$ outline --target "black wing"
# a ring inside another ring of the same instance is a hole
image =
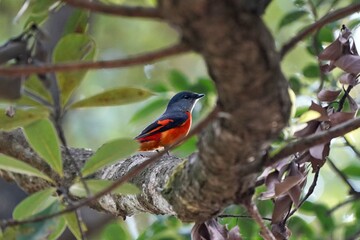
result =
[[[179,112],[174,114],[175,113],[168,114],[170,113],[165,113],[158,119],[152,123],[141,132],[135,139],[140,139],[146,137],[152,136],[153,135],[182,125],[189,117],[186,113]]]

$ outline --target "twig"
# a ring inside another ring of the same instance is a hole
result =
[[[81,238],[81,240],[85,240],[85,236],[82,226],[82,222],[79,209],[78,208],[75,212],[74,210],[76,218],[78,227],[80,232]]]
[[[104,13],[114,15],[127,17],[146,18],[160,20],[164,18],[158,8],[142,7],[119,6],[117,5],[107,5],[96,1],[82,0],[60,0],[67,4],[72,6],[90,10],[96,12]]]
[[[344,94],[340,100],[338,106],[337,112],[340,112],[342,109],[346,99],[353,87],[352,85],[349,85],[347,89],[345,90],[344,86],[343,88],[344,90]]]
[[[296,208],[295,208],[290,212],[287,215],[284,220],[285,223],[297,210],[298,210],[311,195],[314,191],[317,184],[318,179],[320,170],[320,168],[318,168],[315,173],[313,181],[311,185],[308,190],[307,194],[305,196]]]
[[[263,221],[262,217],[259,212],[257,207],[253,202],[252,200],[245,202],[244,205],[247,210],[249,214],[255,221],[259,226],[260,228],[261,236],[266,240],[276,240],[276,239],[272,233]]]
[[[229,214],[222,214],[216,217],[221,218],[243,218],[250,219],[254,220],[251,216],[245,215]],[[260,217],[263,219],[261,220],[272,221],[272,219],[270,218],[264,217]]]
[[[72,165],[74,166],[76,173],[79,177],[80,181],[83,185],[87,195],[88,198],[89,196],[90,198],[91,194],[90,190],[87,184],[82,175],[81,170],[77,164],[70,151],[69,150],[65,136],[62,126],[60,122],[61,121],[60,117],[55,117],[54,122],[55,122],[55,126],[57,130],[59,138],[63,146],[64,146],[66,155],[68,155],[69,158]]]
[[[134,177],[138,174],[144,169],[151,164],[155,162],[169,151],[175,147],[180,143],[188,139],[194,135],[198,133],[206,126],[217,116],[219,111],[218,108],[216,108],[203,120],[185,137],[179,140],[173,145],[164,149],[156,154],[133,168],[113,183],[108,187],[97,193],[91,197],[86,198],[71,206],[61,211],[52,214],[21,220],[16,220],[12,219],[6,220],[2,220],[0,225],[2,229],[3,229],[9,226],[14,226],[23,224],[30,223],[38,222],[53,218],[73,211],[90,203],[111,192],[124,183],[128,181]]]
[[[116,68],[132,66],[136,65],[145,64],[167,57],[187,52],[190,49],[182,43],[177,43],[175,45],[155,51],[122,59],[91,62],[73,62],[54,64],[46,64],[38,66],[25,65],[21,66],[5,67],[0,67],[0,75],[7,75],[11,76],[20,75],[26,75],[53,72],[75,71],[78,70],[101,69]]]
[[[278,161],[295,153],[307,150],[313,146],[331,141],[331,139],[341,136],[360,127],[360,117],[352,119],[335,126],[326,131],[319,132],[290,143],[287,145],[271,158],[265,159],[265,166],[271,165]]]
[[[336,205],[327,212],[328,215],[330,215],[337,210],[346,205],[355,201],[359,200],[360,198],[360,196],[359,195],[355,195],[342,202]]]
[[[354,146],[353,146],[347,138],[347,137],[344,136],[344,140],[345,140],[347,146],[349,146],[356,155],[359,159],[360,157],[360,151]]]
[[[331,168],[336,172],[346,185],[350,188],[350,192],[348,193],[353,194],[359,193],[356,190],[348,180],[344,173],[338,169],[329,156],[328,158],[327,156],[327,162],[329,163]]]
[[[23,91],[24,95],[25,95],[38,102],[47,107],[52,107],[52,105],[45,99],[30,91],[25,88],[24,89]]]
[[[282,58],[299,42],[312,33],[318,29],[331,22],[338,20],[351,14],[360,11],[360,4],[358,3],[336,10],[331,13],[330,13],[320,19],[311,25],[302,30],[300,33],[291,39],[281,47],[280,54],[281,58]]]

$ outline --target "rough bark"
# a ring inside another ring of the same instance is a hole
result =
[[[204,221],[219,213],[228,205],[239,202],[252,191],[257,174],[262,170],[262,158],[270,143],[287,123],[290,107],[290,103],[287,92],[287,83],[280,69],[279,56],[275,49],[273,38],[259,16],[268,1],[259,1],[264,4],[254,5],[252,1],[226,0],[160,0],[159,8],[166,21],[178,29],[183,40],[189,47],[204,57],[210,74],[216,85],[219,97],[217,105],[220,110],[217,118],[201,133],[198,152],[183,160],[175,157],[166,156],[131,180],[144,190],[140,196],[127,197],[110,195],[104,197],[91,207],[122,216],[130,215],[138,211],[142,211],[158,214],[176,214],[182,221]],[[52,172],[29,148],[18,130],[17,132],[0,134],[0,152],[11,155],[30,163],[46,173]],[[124,161],[109,167],[94,176],[95,178],[116,179],[148,157],[136,155]],[[27,191],[35,191],[44,187],[47,183],[34,178],[30,181],[22,176],[2,172],[2,176],[15,181]],[[72,149],[76,160],[82,164],[91,155],[91,151],[82,149]],[[65,170],[69,179],[75,175],[65,156]]]

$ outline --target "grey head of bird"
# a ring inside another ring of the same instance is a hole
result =
[[[192,112],[192,110],[194,106],[197,101],[198,100],[204,96],[204,94],[200,94],[192,92],[186,91],[182,91],[173,96],[169,102],[167,106],[166,112],[167,111],[171,110],[180,111],[185,111]]]

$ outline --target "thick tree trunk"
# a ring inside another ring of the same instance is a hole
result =
[[[239,202],[252,191],[257,176],[262,170],[262,160],[270,143],[287,123],[290,110],[290,105],[286,81],[280,70],[279,55],[275,50],[274,41],[258,13],[263,11],[266,1],[254,1],[226,0],[165,0],[160,2],[159,7],[166,21],[178,28],[183,40],[189,47],[204,57],[210,74],[216,85],[219,98],[217,103],[219,111],[217,118],[201,133],[198,152],[185,159],[166,156],[131,180],[144,190],[141,195],[128,197],[112,195],[105,196],[91,206],[97,209],[104,210],[116,215],[126,216],[141,211],[157,214],[176,214],[182,221],[203,221],[217,214],[228,205]],[[20,131],[0,134],[0,152],[14,156],[35,166],[47,173],[52,171],[29,149]],[[136,155],[124,161],[109,167],[97,174],[94,178],[116,179],[148,157]],[[15,181],[27,191],[35,191],[47,186],[45,182],[35,178],[31,178],[2,172],[3,177]],[[72,149],[75,159],[83,164],[91,154],[90,150]],[[74,172],[64,155],[66,172],[69,179],[73,178]]]

